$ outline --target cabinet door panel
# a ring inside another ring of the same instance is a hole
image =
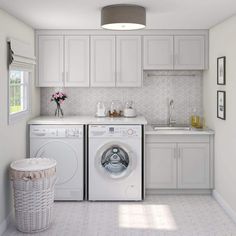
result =
[[[54,87],[52,86],[58,87],[63,86],[63,82],[64,78],[63,71],[64,71],[63,66],[64,61],[63,56],[63,36],[39,36],[38,41],[38,86],[43,87]]]
[[[182,189],[198,189],[196,188],[202,189],[206,188],[206,189],[210,188],[209,179],[209,143],[188,143],[184,144],[178,144],[179,151],[178,166],[178,187]]]
[[[92,36],[91,39],[91,87],[115,87],[115,36]]]
[[[141,36],[117,36],[116,39],[116,64],[117,72],[116,70],[117,76],[116,87],[141,87],[142,83],[142,76],[141,55]]]
[[[177,169],[176,155],[175,150],[176,152],[176,144],[152,143],[147,143],[146,146],[146,188],[151,189],[175,189],[177,186],[177,173],[176,169]]]
[[[205,37],[203,36],[174,36],[174,44],[175,54],[174,69],[200,69],[200,70],[205,68],[205,47],[204,43],[205,41]]]
[[[144,69],[150,70],[159,69],[163,70],[168,69],[173,69],[173,36],[144,36],[144,48],[143,46],[144,52],[144,66],[143,64]]]
[[[89,36],[66,36],[65,39],[65,76],[66,74],[65,82],[65,86],[70,87],[89,87]]]

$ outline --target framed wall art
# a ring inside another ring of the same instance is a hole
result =
[[[220,119],[225,120],[226,118],[226,93],[227,92],[223,91],[218,90],[217,93],[217,117]]]
[[[226,83],[226,57],[224,56],[222,57],[218,57],[217,60],[217,84],[220,85],[225,85]]]

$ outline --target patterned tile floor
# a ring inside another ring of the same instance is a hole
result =
[[[144,202],[61,202],[55,203],[55,215],[53,223],[48,230],[40,233],[34,234],[36,236],[232,236],[236,235],[236,225],[218,204],[211,196],[201,195],[191,196],[193,195],[160,195],[158,196],[148,196]],[[14,225],[11,224],[3,236],[18,236],[29,235],[20,233],[15,229]]]

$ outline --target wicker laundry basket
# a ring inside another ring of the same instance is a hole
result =
[[[42,158],[30,158],[26,159],[18,160],[11,163],[10,168],[10,177],[13,183],[14,197],[15,214],[16,226],[18,230],[24,232],[28,233],[32,233],[42,231],[48,228],[52,220],[52,216],[54,197],[54,188],[56,180],[56,161],[52,159]]]

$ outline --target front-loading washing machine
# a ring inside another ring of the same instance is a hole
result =
[[[143,200],[143,175],[142,132],[142,125],[89,125],[88,130],[89,137],[88,138],[88,200],[95,201],[138,201]]]
[[[84,199],[84,125],[30,125],[30,158],[38,157],[47,158],[52,158],[56,160],[57,164],[57,181],[55,187],[55,200],[67,200],[79,201]]]

